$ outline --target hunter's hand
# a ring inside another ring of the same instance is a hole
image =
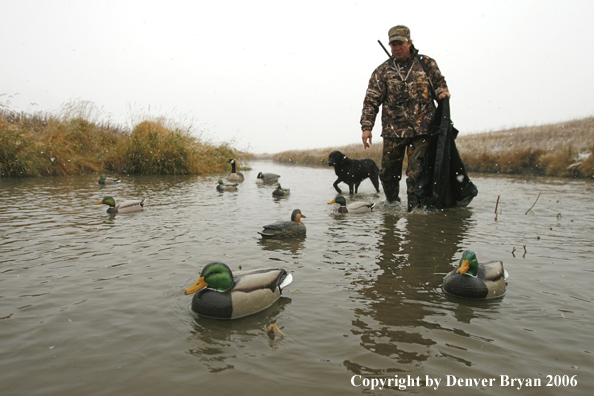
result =
[[[368,148],[371,146],[372,142],[372,134],[370,130],[365,130],[364,132],[363,130],[362,141],[363,141],[364,149]]]

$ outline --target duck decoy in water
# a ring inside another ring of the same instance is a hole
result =
[[[272,173],[264,173],[260,172],[258,173],[256,183],[259,184],[272,184],[277,183],[279,178],[280,178],[280,175]]]
[[[226,191],[237,191],[237,187],[240,185],[238,183],[225,185],[222,180],[218,180],[217,184],[216,189],[221,192]]]
[[[345,197],[341,195],[339,195],[333,200],[327,203],[330,204],[338,203],[341,206],[337,209],[339,213],[364,213],[371,212],[375,206],[375,203],[365,202],[355,202],[347,205]]]
[[[107,179],[105,175],[101,175],[99,181],[98,179],[98,184],[101,185],[112,184],[116,184],[121,182],[121,179]]]
[[[296,237],[304,237],[306,234],[306,226],[301,222],[301,218],[306,218],[299,209],[295,209],[292,213],[290,221],[278,221],[274,223],[263,226],[264,230],[259,232],[263,237],[270,238],[276,238],[280,239]]]
[[[275,197],[282,197],[290,194],[290,189],[284,188],[281,187],[280,183],[277,183],[274,190],[273,189],[272,195]]]
[[[442,288],[446,293],[460,297],[472,299],[489,299],[503,296],[506,291],[506,282],[508,274],[501,261],[495,261],[479,264],[476,255],[473,251],[468,250],[464,252],[457,269],[452,271],[445,276]]]
[[[245,179],[243,173],[239,172],[236,171],[236,163],[235,159],[230,159],[226,162],[231,164],[232,168],[231,172],[226,179],[230,182],[243,182]]]
[[[204,267],[197,282],[186,290],[185,295],[195,294],[192,300],[191,310],[202,316],[220,319],[235,319],[257,313],[269,307],[279,299],[283,289],[292,282],[292,275],[282,269],[260,269],[231,272],[230,268],[222,262],[213,262]]]
[[[143,210],[146,199],[138,200],[127,200],[116,204],[114,198],[109,196],[100,201],[95,203],[95,205],[105,204],[109,206],[107,210],[108,213],[125,213],[139,211]]]

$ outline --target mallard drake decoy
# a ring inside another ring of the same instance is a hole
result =
[[[362,213],[371,212],[375,206],[375,203],[365,202],[355,202],[348,205],[346,204],[346,200],[344,196],[339,195],[333,200],[327,203],[332,204],[336,203],[341,204],[337,211],[340,213]]]
[[[122,181],[120,180],[122,179],[107,179],[105,175],[101,175],[99,181],[98,179],[98,184],[102,185],[111,184],[116,184]]]
[[[503,296],[506,290],[506,282],[508,275],[501,261],[495,261],[479,264],[476,255],[473,251],[468,250],[463,253],[458,269],[452,271],[445,276],[443,283],[443,289],[446,293],[460,297],[472,299],[489,299]]]
[[[239,172],[236,171],[236,162],[234,159],[230,159],[226,162],[231,164],[232,168],[232,172],[228,175],[227,180],[231,182],[243,182],[245,179],[243,173]]]
[[[278,221],[274,223],[263,226],[264,230],[259,232],[263,237],[281,239],[295,237],[304,237],[306,234],[306,226],[301,222],[301,218],[306,218],[299,209],[295,209],[292,213],[290,221]]]
[[[279,178],[280,178],[280,175],[272,173],[264,173],[260,172],[258,173],[256,183],[259,184],[272,184],[277,183]]]
[[[277,183],[274,190],[273,189],[272,195],[275,197],[280,197],[285,196],[290,194],[290,189],[284,188],[283,189],[279,183]]]
[[[237,187],[240,185],[238,183],[232,184],[227,184],[226,186],[222,180],[218,180],[217,184],[216,189],[221,192],[226,191],[237,191]]]
[[[116,204],[114,198],[109,196],[100,201],[95,203],[95,205],[105,204],[109,206],[107,210],[108,213],[123,213],[139,211],[143,210],[146,199],[138,200],[127,200]]]
[[[192,299],[191,310],[202,316],[220,319],[234,319],[257,313],[271,306],[280,296],[283,289],[292,282],[292,275],[282,269],[260,269],[232,272],[228,266],[221,262],[213,262],[204,267],[197,282],[186,290],[185,295],[196,293]]]

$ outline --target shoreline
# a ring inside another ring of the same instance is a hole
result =
[[[229,143],[215,144],[202,137],[202,133],[178,122],[157,117],[146,117],[130,130],[124,127],[88,120],[96,118],[87,103],[74,103],[66,115],[15,112],[0,106],[0,177],[39,177],[94,173],[164,175],[205,174],[231,171],[228,158],[237,158],[241,169],[246,169],[250,159],[269,160],[279,163],[327,167],[329,153],[338,150],[353,159],[369,158],[381,165],[382,143],[378,140],[368,149],[363,149],[362,143],[315,149],[283,151],[275,154],[255,154],[237,151]],[[514,128],[500,131],[461,135],[455,141],[468,172],[594,179],[594,116],[582,119],[539,126]]]
[[[461,135],[456,138],[456,145],[468,172],[519,175],[560,177],[582,179],[594,179],[594,116],[589,118],[531,127],[521,127],[500,131]],[[274,154],[265,154],[264,156],[280,163],[320,166],[327,166],[328,154],[336,149],[353,159],[371,158],[379,165],[381,165],[382,141],[374,143],[369,149],[364,149],[362,143],[307,150],[292,150]],[[403,167],[406,168],[406,157]]]
[[[94,173],[99,174],[188,175],[232,171],[228,160],[243,155],[231,147],[230,143],[215,144],[204,138],[201,132],[196,133],[193,127],[160,117],[145,117],[130,129],[122,126],[94,121],[93,109],[89,110],[86,103],[78,103],[65,114],[34,113],[14,112],[0,106],[0,178],[59,176]]]

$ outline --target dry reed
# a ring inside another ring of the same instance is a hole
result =
[[[318,149],[308,150],[291,150],[272,155],[272,160],[277,162],[286,163],[306,165],[311,165],[328,166],[328,157],[331,152],[337,150],[342,152],[350,158],[355,159],[369,158],[374,160],[378,165],[381,161],[382,151],[382,145],[375,143],[369,149],[364,149],[362,144],[355,144]]]
[[[0,177],[48,176],[104,172],[139,174],[200,174],[230,170],[230,165],[225,162],[230,158],[238,157],[238,153],[227,144],[214,144],[193,134],[191,128],[171,127],[177,123],[161,119],[139,122],[132,130],[100,121],[101,111],[88,102],[73,102],[64,106],[61,114],[35,113],[31,114],[11,111],[5,106],[0,106]]]
[[[524,174],[566,177],[592,177],[594,173],[593,159],[594,143],[594,116],[583,119],[564,122],[555,124],[511,129],[502,131],[461,136],[457,139],[457,145],[461,156],[465,162],[469,171],[480,172],[493,172],[509,174]]]
[[[548,125],[518,128],[501,131],[458,136],[456,140],[457,147],[468,171],[491,173],[540,175],[577,178],[594,177],[594,117]],[[382,144],[377,142],[368,149],[363,149],[362,143],[311,150],[297,150],[281,152],[272,156],[273,161],[297,164],[327,166],[329,152],[339,150],[351,158],[372,158],[379,166],[381,162]]]

